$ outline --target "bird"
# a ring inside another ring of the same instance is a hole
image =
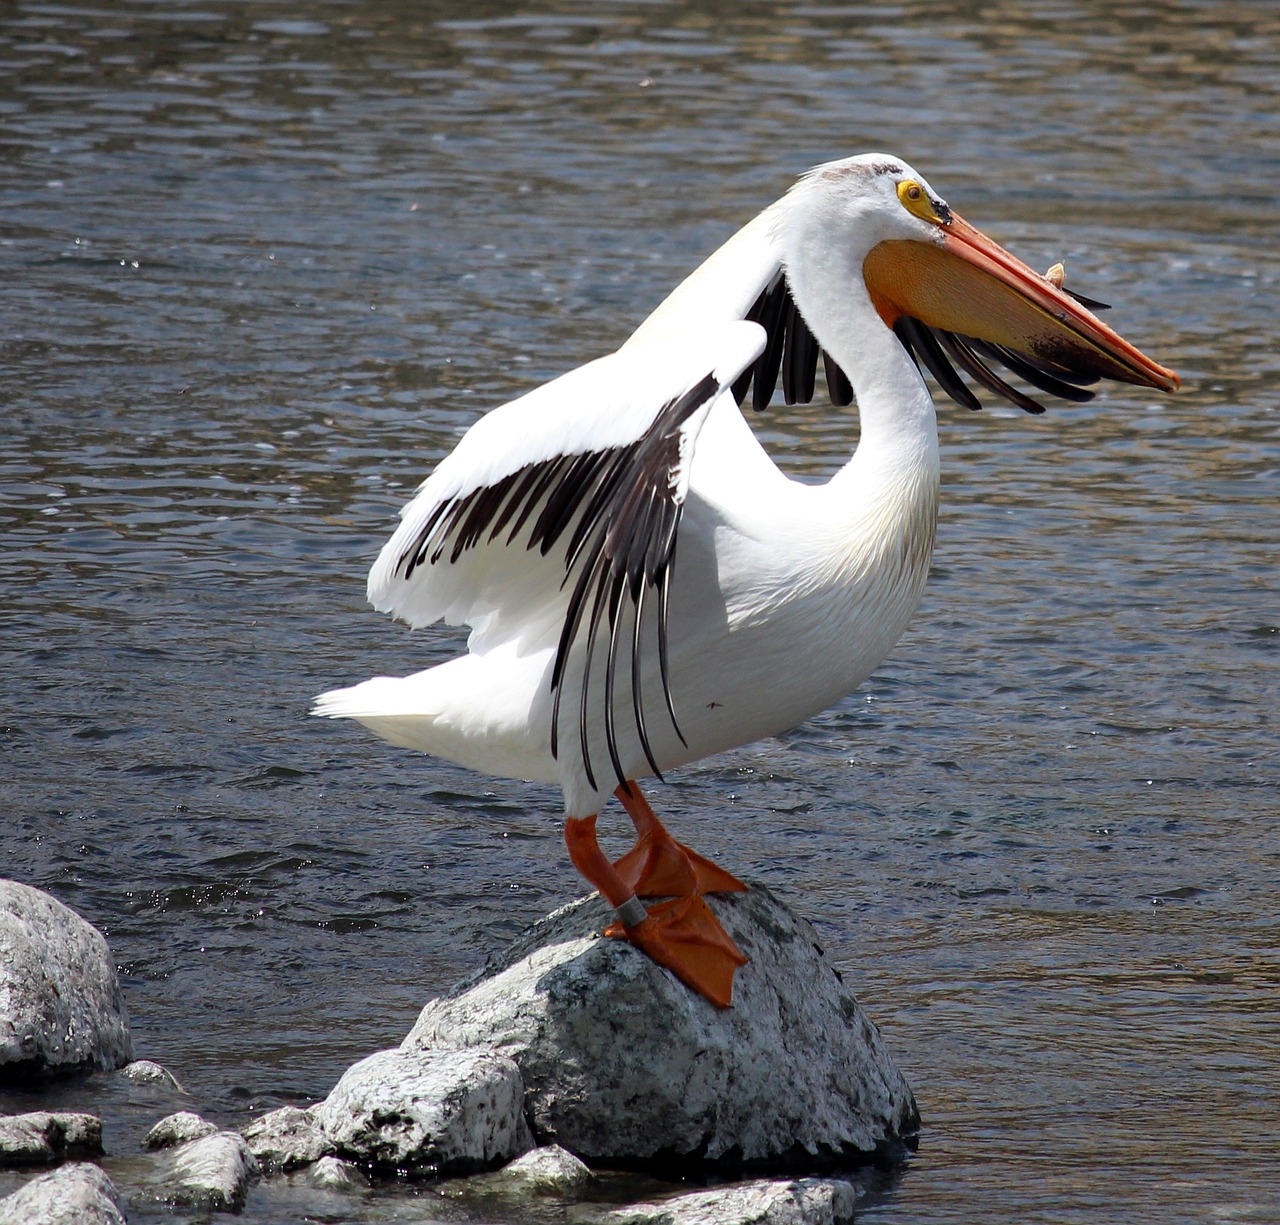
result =
[[[1083,403],[1101,378],[1172,392],[1180,380],[1097,318],[1106,305],[1065,289],[1060,265],[1042,276],[962,218],[907,161],[873,152],[819,164],[711,255],[617,349],[483,414],[421,485],[368,574],[369,602],[415,628],[440,622],[471,627],[465,653],[411,675],[378,677],[319,695],[312,713],[357,721],[388,741],[500,777],[558,784],[564,796],[564,837],[572,863],[615,912],[603,935],[628,941],[715,1007],[731,1007],[734,976],[748,961],[706,899],[747,888],[737,877],[672,837],[640,788],[681,765],[788,730],[849,695],[891,651],[917,608],[929,571],[938,511],[940,473],[936,410],[925,372],[960,406],[980,408],[973,384],[1036,415],[1045,408],[1007,374],[1043,393]],[[742,408],[765,409],[781,380],[786,404],[813,400],[819,364],[833,409],[857,412],[858,440],[847,463],[824,483],[800,482],[783,474],[754,435]],[[612,793],[636,826],[636,845],[615,862],[600,850],[595,822]]]

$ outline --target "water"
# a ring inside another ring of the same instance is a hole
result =
[[[907,156],[962,213],[1040,267],[1065,257],[1070,284],[1111,302],[1123,333],[1185,376],[1177,397],[1111,386],[1095,405],[1054,407],[1044,418],[943,407],[944,507],[933,582],[913,629],[865,689],[796,732],[681,771],[656,798],[679,835],[740,873],[766,880],[810,916],[912,1080],[925,1118],[920,1153],[862,1212],[877,1223],[1280,1220],[1280,969],[1276,591],[1280,274],[1274,235],[1280,182],[1280,18],[1264,3],[1015,3],[849,6],[662,3],[366,3],[92,2],[15,4],[0,17],[0,243],[5,405],[0,427],[2,734],[0,873],[49,890],[105,930],[120,963],[138,1052],[173,1069],[190,1099],[94,1080],[0,1106],[89,1105],[107,1117],[108,1169],[128,1170],[142,1126],[181,1104],[233,1126],[272,1106],[321,1098],[354,1059],[400,1041],[422,1005],[534,918],[581,891],[558,839],[558,797],[549,789],[482,779],[304,716],[311,694],[448,656],[456,635],[407,632],[364,607],[363,574],[412,487],[479,411],[617,344],[681,276],[812,162],[876,147]],[[245,1221],[432,1219],[443,1207],[428,1189],[321,1203],[282,1187],[255,1189]],[[829,473],[849,454],[857,427],[829,408],[778,409],[760,426],[789,471]]]

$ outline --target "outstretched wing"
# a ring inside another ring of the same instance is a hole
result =
[[[558,754],[560,705],[571,654],[579,643],[583,652],[578,730],[588,780],[596,786],[587,748],[587,689],[601,661],[595,648],[607,624],[609,637],[603,655],[607,744],[615,771],[623,781],[615,734],[613,693],[622,657],[623,620],[630,620],[631,692],[639,739],[654,770],[639,685],[642,628],[651,602],[656,608],[659,659],[667,710],[678,733],[667,673],[667,616],[671,571],[696,437],[713,406],[764,347],[764,334],[756,325],[740,321],[679,343],[646,346],[598,360],[488,414],[473,426],[422,487],[371,570],[368,595],[375,606],[418,626],[439,620],[472,625],[471,650],[482,652],[494,643],[516,640],[529,649],[554,644],[552,751]]]

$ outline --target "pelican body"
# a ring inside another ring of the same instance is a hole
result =
[[[735,877],[670,838],[640,791],[639,780],[788,729],[852,692],[894,647],[920,600],[930,563],[940,490],[936,414],[923,366],[952,398],[973,409],[980,403],[962,376],[1034,413],[1043,407],[992,369],[997,362],[1037,389],[1078,401],[1100,377],[1173,391],[1179,380],[1112,331],[1055,277],[1040,276],[962,219],[901,158],[873,153],[820,165],[725,244],[671,294],[622,347],[486,414],[421,486],[368,576],[370,602],[417,628],[440,621],[471,626],[467,654],[407,677],[380,677],[320,696],[314,713],[357,720],[387,740],[494,775],[558,783],[564,794],[567,842],[573,862],[618,912],[608,933],[628,940],[718,1006],[729,1006],[734,972],[746,961],[705,902],[707,894],[744,888]],[[813,398],[820,363],[833,405],[856,405],[861,437],[849,462],[823,485],[787,478],[759,445],[739,405],[767,406],[780,376],[788,404]],[[637,824],[637,847],[613,864],[598,850],[594,820],[613,792]],[[639,897],[671,898],[646,909]]]

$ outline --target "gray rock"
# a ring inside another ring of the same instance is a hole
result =
[[[805,1172],[879,1156],[899,1156],[919,1127],[911,1088],[893,1063],[876,1028],[824,958],[812,928],[758,883],[746,894],[716,896],[710,904],[751,962],[737,973],[733,1008],[719,1011],[627,943],[598,936],[611,915],[597,895],[571,904],[535,925],[479,975],[426,1006],[402,1050],[490,1048],[510,1056],[520,1067],[526,1088],[526,1108],[539,1144],[557,1142],[594,1164],[647,1160],[656,1167],[692,1159],[731,1168]]]
[[[243,1208],[249,1187],[260,1175],[259,1165],[238,1132],[219,1131],[174,1148],[167,1165],[158,1178],[143,1189],[139,1200],[210,1212],[238,1212]]]
[[[104,938],[81,917],[42,891],[12,881],[0,880],[0,1084],[15,1084],[85,1070],[113,1070],[129,1062],[132,1053],[129,1027],[116,969]]]
[[[74,1163],[36,1178],[0,1201],[0,1225],[126,1225],[118,1195],[108,1176],[96,1164]]]
[[[361,1189],[368,1186],[369,1180],[362,1170],[353,1163],[330,1156],[325,1156],[316,1161],[307,1171],[307,1181],[313,1186],[323,1190],[338,1191]]]
[[[215,1134],[219,1129],[216,1125],[203,1119],[198,1115],[189,1111],[182,1111],[167,1116],[155,1124],[150,1130],[144,1140],[144,1147],[152,1150],[170,1148]]]
[[[573,1220],[594,1225],[851,1225],[859,1192],[850,1184],[841,1180],[803,1179],[796,1181],[761,1180],[696,1192],[680,1194],[658,1202],[645,1202],[602,1213],[588,1212],[574,1213]]]
[[[242,1130],[245,1140],[265,1172],[287,1171],[317,1162],[333,1151],[333,1146],[316,1116],[315,1109],[284,1107],[265,1114]]]
[[[122,1077],[140,1084],[150,1084],[159,1085],[185,1093],[185,1091],[174,1075],[162,1066],[150,1060],[136,1060],[125,1065],[118,1074]]]
[[[97,1117],[85,1113],[40,1111],[14,1116],[0,1116],[0,1166],[50,1165],[75,1157],[90,1157],[102,1154],[102,1123]]]
[[[588,1167],[581,1160],[558,1145],[550,1145],[532,1150],[508,1164],[491,1176],[494,1185],[527,1194],[572,1198],[584,1194],[594,1181],[594,1177]]]
[[[394,1050],[377,1053],[349,1068],[327,1099],[313,1110],[338,1155],[386,1168],[452,1175],[493,1168],[534,1146],[523,1112],[524,1089],[518,1068],[510,1059],[486,1050],[433,1052]]]

